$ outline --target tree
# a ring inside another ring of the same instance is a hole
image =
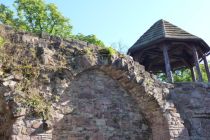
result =
[[[14,23],[14,18],[13,20],[14,14],[15,13],[6,6],[2,4],[0,4],[0,22],[4,24],[11,25],[15,24]]]
[[[13,4],[16,10],[15,12],[11,10],[6,6],[2,4],[0,6],[0,23],[6,24],[14,27],[14,28],[23,30],[35,33],[41,36],[42,36],[42,33],[47,33],[51,35],[58,36],[63,38],[67,38],[69,37],[88,42],[92,44],[94,44],[98,46],[105,47],[105,44],[94,35],[93,34],[85,36],[84,34],[71,35],[72,27],[70,24],[69,19],[65,18],[58,10],[57,6],[55,4],[49,3],[51,4],[47,4],[42,0],[15,0]],[[14,13],[18,14],[14,16]]]
[[[63,16],[62,15],[58,10],[55,4],[48,4],[47,7],[47,26],[46,28],[47,32],[51,34],[52,35],[58,35],[64,37],[70,37],[71,35],[72,26],[69,23],[69,19],[68,19]]]
[[[65,38],[70,36],[71,34],[72,27],[69,23],[69,19],[65,18],[58,10],[55,4],[45,4],[43,0],[16,0],[14,5],[15,5],[19,19],[20,23],[23,24],[26,30],[29,31],[42,35],[43,32],[49,33],[50,35],[54,35],[63,37]]]
[[[17,16],[16,17],[18,18],[14,18],[14,12],[4,5],[2,3],[0,6],[0,22],[4,24],[10,25],[18,29],[20,29],[32,32],[37,34],[41,36],[44,32],[49,34],[66,38],[71,36],[71,33],[72,27],[69,22],[69,19],[65,18],[58,10],[58,9],[55,4],[47,4],[42,0],[15,0],[14,5],[16,9]]]

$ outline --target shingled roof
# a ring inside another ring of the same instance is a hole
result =
[[[201,41],[203,47],[204,46],[205,48],[209,48],[207,44],[200,38],[196,36],[191,34],[184,30],[174,25],[169,22],[162,19],[152,25],[136,42],[129,50],[128,53],[131,52],[135,51],[141,48],[152,45],[156,43],[158,43],[164,40],[169,40],[186,41]]]

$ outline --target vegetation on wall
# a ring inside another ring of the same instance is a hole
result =
[[[39,85],[38,81],[42,80],[44,78],[40,76],[41,71],[49,69],[47,68],[49,67],[44,68],[46,67],[41,66],[40,61],[38,57],[36,57],[36,52],[35,48],[30,48],[23,44],[13,44],[6,40],[2,38],[4,37],[0,37],[1,46],[0,49],[0,61],[1,65],[0,70],[0,78],[3,79],[13,74],[14,78],[14,79],[17,83],[14,87],[14,91],[19,93],[14,96],[14,100],[16,100],[22,107],[27,109],[27,115],[36,117],[40,117],[45,120],[50,118],[51,110],[51,103],[49,99],[44,98],[43,94],[39,89]],[[4,44],[1,43],[4,42]]]
[[[29,108],[30,114],[34,116],[40,117],[44,120],[46,120],[50,118],[51,117],[50,114],[51,103],[50,101],[45,99],[37,89],[30,88],[27,93],[25,97],[24,98],[20,98],[20,102],[26,107]]]
[[[95,36],[97,35],[88,35],[86,36],[80,33],[76,35],[75,34],[74,38],[80,40],[93,44],[98,46],[105,47],[105,44],[100,40]]]
[[[117,51],[111,47],[107,47],[105,48],[101,48],[99,51],[100,54],[105,54],[109,56],[113,56],[113,55],[117,54]]]
[[[5,42],[4,38],[0,36],[0,47],[4,45]]]

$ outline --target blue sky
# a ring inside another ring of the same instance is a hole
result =
[[[202,38],[210,45],[210,4],[210,0],[46,0],[47,3],[55,3],[64,16],[69,17],[73,26],[73,33],[94,34],[100,39],[105,42],[106,45],[110,45],[114,43],[121,42],[128,47],[132,46],[139,37],[155,22],[160,19],[164,19],[184,29],[189,32]],[[12,7],[13,0],[0,0],[0,2]]]

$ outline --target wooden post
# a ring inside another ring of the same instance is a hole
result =
[[[166,49],[168,49],[168,45],[166,44],[164,44],[163,48],[163,52],[165,65],[166,73],[168,81],[168,82],[173,83],[172,71],[171,70],[170,62],[168,54],[168,50]]]
[[[192,79],[193,82],[196,82],[195,72],[193,68],[194,67],[190,67]]]
[[[203,59],[206,72],[208,80],[209,83],[210,81],[210,75],[208,63],[205,55],[203,55]]]
[[[199,66],[198,57],[197,51],[195,46],[191,47],[193,48],[193,55],[194,61],[196,68],[196,70],[198,74],[198,81],[200,82],[204,81],[203,80],[200,68]]]

